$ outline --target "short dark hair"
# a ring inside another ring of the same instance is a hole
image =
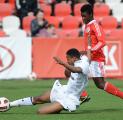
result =
[[[93,16],[93,8],[90,4],[86,4],[82,6],[81,9],[81,13],[83,12],[87,12],[90,16],[92,14]]]
[[[76,48],[73,48],[69,49],[66,53],[66,55],[68,55],[72,57],[80,58],[80,53]]]
[[[35,16],[40,12],[44,13],[45,12],[41,9],[36,9],[34,16],[35,14]]]

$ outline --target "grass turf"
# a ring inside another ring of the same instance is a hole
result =
[[[37,109],[43,105],[31,106],[18,107],[8,110],[10,111],[4,112],[0,112],[0,120],[40,120],[38,119],[47,120],[78,120],[82,119],[87,120],[122,120],[123,118],[123,103],[122,99],[116,97],[106,93],[101,90],[97,89],[92,80],[90,80],[88,85],[87,90],[91,98],[91,100],[87,103],[81,105],[77,110],[77,111],[70,113],[66,111],[63,111],[59,114],[41,115],[37,115],[36,112]],[[43,92],[47,90],[51,89],[54,82],[54,80],[39,80],[35,81],[21,80],[13,80],[11,81],[7,80],[8,81],[0,81],[0,96],[4,96],[8,98],[10,101],[21,98],[29,96],[35,96],[39,95]],[[123,90],[123,81],[121,80],[108,80],[122,90]],[[64,80],[60,80],[62,81],[60,82],[64,84],[68,81]]]

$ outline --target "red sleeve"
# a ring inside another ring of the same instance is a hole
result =
[[[105,45],[105,37],[104,32],[101,27],[97,22],[94,22],[91,27],[91,28],[95,34],[96,37],[98,41],[96,45],[92,48],[92,51],[96,51],[104,47]]]

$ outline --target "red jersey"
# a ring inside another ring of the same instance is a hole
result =
[[[88,36],[90,33],[91,45],[91,59],[92,61],[105,62],[105,56],[102,49],[105,45],[105,36],[103,31],[101,27],[96,20],[93,20],[91,21],[87,24],[85,25],[84,32],[85,46],[85,50],[87,50],[88,44]]]

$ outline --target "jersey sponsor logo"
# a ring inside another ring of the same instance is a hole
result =
[[[0,45],[0,72],[2,72],[10,68],[13,64],[15,60],[15,57],[12,51],[8,48],[6,46]]]

